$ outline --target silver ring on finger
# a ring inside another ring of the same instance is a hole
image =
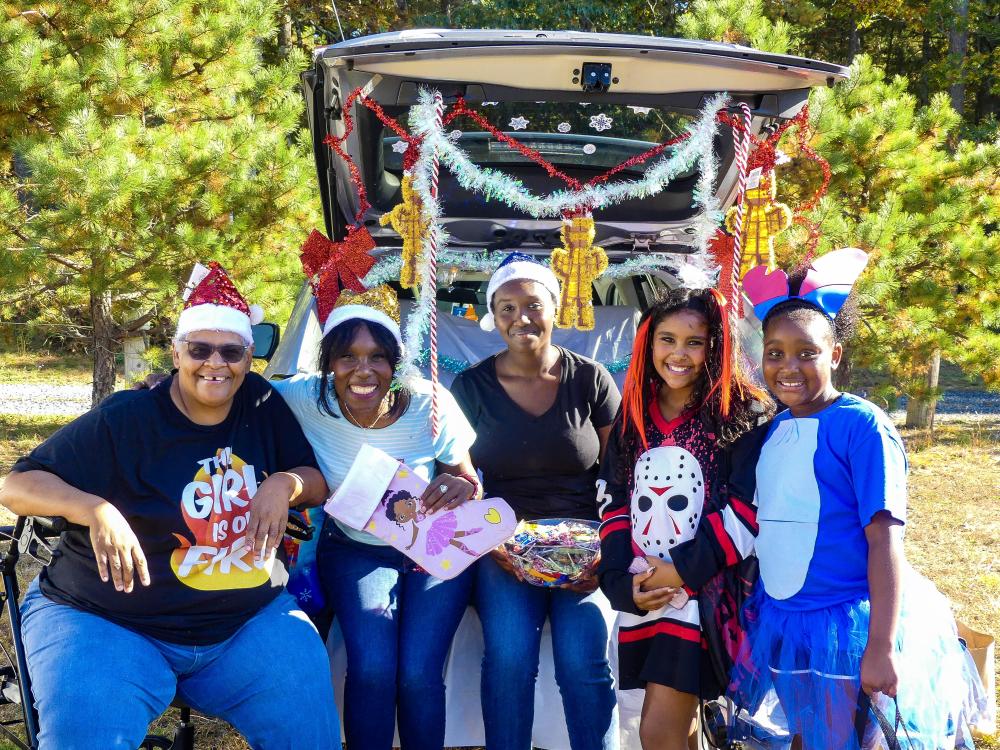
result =
[[[447,493],[448,489],[449,489],[447,484],[440,484],[438,488],[439,492],[443,494]]]

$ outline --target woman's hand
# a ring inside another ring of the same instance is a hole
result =
[[[246,531],[246,539],[250,552],[256,551],[256,562],[262,562],[275,553],[278,544],[282,541],[287,524],[289,508],[302,491],[302,480],[295,474],[288,472],[277,472],[267,477],[260,485],[251,503],[250,519]]]
[[[513,565],[507,552],[505,546],[501,545],[490,551],[489,555],[500,568],[520,581],[524,580],[522,576],[519,572]]]
[[[644,591],[643,587],[652,577],[656,571],[655,566],[643,572],[633,575],[633,600],[638,608],[648,612],[658,610],[667,604],[673,597],[678,588],[673,587],[662,587]]]
[[[869,695],[879,692],[891,697],[896,697],[898,685],[898,676],[892,645],[888,644],[881,646],[869,643],[863,654],[860,673],[862,689]]]
[[[559,588],[566,589],[581,594],[590,594],[597,590],[599,583],[598,578],[592,573],[585,573],[580,576],[574,581],[560,585]]]
[[[433,478],[421,497],[421,501],[426,513],[430,515],[443,508],[451,509],[467,501],[473,497],[476,491],[476,486],[464,478],[443,473]]]
[[[150,586],[150,581],[147,562],[137,537],[124,517],[117,508],[107,501],[102,501],[91,506],[81,519],[89,528],[90,541],[94,550],[98,571],[102,581],[107,582],[110,576],[116,590],[130,593],[133,589],[136,573],[142,586]]]

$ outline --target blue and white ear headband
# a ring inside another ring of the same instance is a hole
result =
[[[801,285],[798,295],[790,295],[787,274],[781,270],[769,271],[766,265],[757,266],[749,270],[743,278],[743,288],[754,307],[754,312],[759,321],[763,321],[768,312],[778,304],[792,298],[800,298],[814,305],[833,320],[846,302],[856,280],[868,263],[868,254],[858,248],[843,248],[828,253],[813,260]]]
[[[495,329],[495,324],[493,310],[493,297],[496,291],[507,282],[515,280],[528,280],[537,282],[552,294],[554,300],[558,300],[560,296],[559,282],[550,268],[539,263],[530,256],[523,253],[513,252],[496,268],[488,283],[486,302],[488,311],[480,320],[480,328],[485,331],[491,331]]]

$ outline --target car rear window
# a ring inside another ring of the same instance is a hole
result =
[[[596,172],[604,171],[663,142],[679,136],[694,118],[674,112],[651,108],[602,103],[556,102],[496,102],[474,106],[493,126],[540,153],[545,159],[559,166],[584,168]],[[461,117],[451,123],[448,129],[475,163],[502,169],[504,165],[523,165],[533,163],[513,147],[496,139],[471,118]],[[383,162],[387,171],[402,172],[403,160],[399,138],[388,130],[384,130],[382,140]],[[397,108],[393,115],[401,122],[408,122],[408,108]],[[646,165],[638,164],[625,172],[641,173]]]

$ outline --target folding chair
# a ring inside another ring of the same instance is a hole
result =
[[[63,518],[19,517],[14,526],[0,527],[0,577],[2,584],[0,599],[9,622],[13,654],[2,648],[7,663],[0,662],[0,705],[17,705],[20,709],[20,718],[0,721],[0,734],[21,750],[37,750],[38,718],[31,695],[31,685],[21,633],[21,622],[19,606],[21,592],[17,576],[18,564],[24,556],[42,565],[49,564],[58,538],[68,525]],[[194,730],[189,707],[176,699],[171,705],[180,709],[180,719],[172,739],[159,735],[149,734],[140,745],[140,750],[194,750]],[[22,724],[23,736],[12,730]]]

